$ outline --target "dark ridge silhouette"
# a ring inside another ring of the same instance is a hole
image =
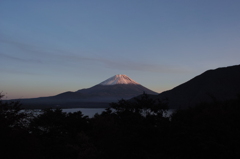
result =
[[[170,109],[171,108],[186,108],[190,106],[194,106],[199,103],[204,102],[208,102],[223,101],[231,99],[236,99],[240,91],[240,65],[232,66],[217,69],[213,70],[209,70],[194,78],[185,83],[182,84],[172,89],[173,90],[166,91],[153,98],[168,99]]]

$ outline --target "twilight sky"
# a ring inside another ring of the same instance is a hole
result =
[[[67,91],[75,91],[95,85],[117,74],[125,74],[137,82],[157,92],[161,92],[172,88],[187,81],[209,69],[240,64],[240,0],[234,0],[20,0],[0,0],[0,92],[6,95],[6,99],[21,98],[26,98],[55,95]]]

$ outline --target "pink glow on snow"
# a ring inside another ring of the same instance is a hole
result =
[[[140,84],[138,83],[127,76],[125,75],[117,74],[119,75],[116,75],[100,83],[100,85],[108,85],[123,84],[138,84],[136,85]]]

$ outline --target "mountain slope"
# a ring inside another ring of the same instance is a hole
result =
[[[213,100],[222,101],[237,98],[237,96],[240,92],[240,65],[235,65],[237,66],[232,66],[223,68],[219,68],[214,70],[209,70],[185,83],[178,86],[172,89],[173,90],[166,91],[158,95],[157,98],[161,99],[168,98],[169,102],[169,107],[172,108],[185,108],[187,107],[196,105],[197,103],[206,102],[213,102]]]
[[[116,102],[121,99],[129,99],[136,96],[140,95],[144,92],[148,94],[155,94],[153,95],[159,94],[141,85],[125,75],[116,75],[92,87],[86,89],[82,89],[75,92],[65,92],[54,96],[29,99],[22,99],[21,102],[26,105],[32,105],[36,104],[49,107],[57,106],[66,107],[108,107],[108,103],[112,102]]]
[[[126,98],[130,98],[141,94],[144,92],[148,94],[154,94],[156,95],[157,93],[141,85],[127,76],[119,74],[112,77],[92,87],[91,88],[78,90],[77,93],[80,93],[84,95],[95,96],[108,97],[112,96],[113,97]]]
[[[157,93],[139,84],[138,85],[132,84],[124,84],[106,85],[101,85],[99,84],[87,89],[83,89],[76,92],[84,95],[99,96],[117,96],[122,98],[126,97],[128,98],[136,96],[141,94],[144,92],[148,94],[157,94]]]

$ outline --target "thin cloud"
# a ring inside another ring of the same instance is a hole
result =
[[[28,71],[20,69],[18,70],[10,68],[0,68],[0,72],[2,73],[13,74],[23,75],[21,74],[28,75],[38,75],[38,73]]]
[[[34,46],[17,41],[13,40],[9,38],[0,38],[0,43],[6,43],[15,47],[22,50],[25,54],[32,54],[31,58],[26,59],[19,56],[21,56],[22,55],[15,56],[17,55],[9,55],[1,53],[0,54],[1,57],[16,61],[23,62],[28,62],[45,64],[52,65],[71,66],[72,63],[78,64],[93,65],[97,65],[98,68],[100,64],[101,66],[109,69],[124,70],[128,70],[148,72],[165,73],[185,73],[191,71],[188,69],[184,68],[180,68],[176,66],[171,66],[155,64],[152,64],[141,62],[125,59],[113,59],[98,57],[93,57],[83,56],[67,52],[68,51],[60,50],[53,50],[47,51],[40,47]]]
[[[166,73],[184,73],[189,72],[189,69],[179,68],[178,68],[171,66],[167,66],[154,64],[150,64],[146,63],[133,61],[120,59],[120,60],[109,59],[105,58],[98,58],[86,57],[75,55],[64,55],[63,58],[76,63],[80,62],[84,62],[84,61],[89,63],[90,62],[94,63],[99,62],[97,63],[102,64],[107,68],[121,70],[126,70],[145,71],[151,72]]]
[[[172,66],[167,66],[155,64],[151,64],[142,62],[130,61],[116,61],[106,60],[105,63],[106,67],[111,68],[126,70],[144,71],[150,72],[165,73],[182,73],[188,71],[185,69],[179,69]]]
[[[3,58],[16,61],[20,62],[24,62],[25,64],[25,62],[38,63],[44,63],[40,60],[32,59],[26,59],[14,56],[9,55],[2,53],[0,53],[1,58],[3,59]]]
[[[22,54],[25,54],[33,56],[37,56],[42,55],[40,56],[45,56],[49,54],[49,51],[47,51],[40,46],[33,45],[25,43],[22,42],[11,38],[10,37],[2,36],[1,38],[0,36],[0,43],[6,44],[12,46],[10,47],[16,48],[22,51],[21,55]],[[1,33],[0,35],[1,36]]]

